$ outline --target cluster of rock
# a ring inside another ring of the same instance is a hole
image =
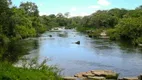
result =
[[[115,72],[108,70],[93,70],[91,71],[79,73],[75,75],[73,76],[75,77],[64,77],[64,80],[100,80],[113,79],[117,79],[118,78],[118,74]]]
[[[118,78],[119,74],[110,70],[92,70],[92,71],[77,73],[79,74],[74,75],[74,77],[65,77],[62,79],[67,80],[142,80],[142,75],[141,75],[137,77],[126,77],[119,79]]]

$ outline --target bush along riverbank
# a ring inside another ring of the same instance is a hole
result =
[[[125,21],[124,24],[128,25],[133,25],[133,28],[132,28],[128,26],[123,25],[122,27],[122,24],[118,24],[115,28],[107,28],[109,29],[105,28],[91,29],[89,29],[87,28],[79,32],[81,32],[85,33],[89,36],[87,37],[93,38],[108,39],[112,40],[113,41],[125,41],[130,43],[128,44],[131,44],[135,46],[142,46],[142,28],[140,24],[142,24],[142,23],[136,24],[129,23],[127,24]],[[128,31],[125,31],[126,30]]]
[[[127,42],[136,46],[142,46],[142,15],[142,6],[140,6],[132,10],[125,9],[113,8],[115,9],[105,10],[99,10],[96,12],[88,16],[87,16],[80,18],[78,16],[78,19],[80,19],[76,24],[80,25],[78,27],[77,25],[77,30],[81,32],[86,32],[89,36],[90,37],[99,37],[101,33],[105,33],[104,30],[108,37],[104,37],[105,34],[103,34],[103,36],[102,38],[110,38],[110,40],[120,41],[125,40]]]
[[[63,80],[59,74],[60,70],[58,68],[50,66],[45,65],[46,61],[44,61],[40,64],[37,64],[37,63],[34,58],[33,60],[25,62],[21,65],[20,66],[22,67],[14,66],[12,64],[5,62],[1,62],[0,65],[0,80]]]

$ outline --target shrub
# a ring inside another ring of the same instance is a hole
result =
[[[10,41],[8,37],[7,38],[4,34],[0,34],[0,43],[3,43],[4,44],[9,42]]]
[[[4,62],[0,64],[0,80],[62,80],[61,76],[57,73],[59,73],[59,69],[58,68],[45,65],[46,61],[45,59],[41,64],[37,64],[36,59],[32,59],[31,61],[26,61],[26,67],[22,66],[24,67],[15,67],[10,64],[6,62],[4,64]]]
[[[108,29],[106,32],[108,36],[109,36],[111,40],[116,40],[120,39],[119,35],[116,31],[116,29]]]

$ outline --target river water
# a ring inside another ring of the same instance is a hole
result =
[[[31,49],[28,56],[32,57],[37,56],[38,56],[40,62],[46,58],[50,58],[50,61],[46,63],[49,65],[56,65],[61,69],[63,69],[61,73],[63,75],[68,76],[72,76],[77,73],[92,70],[104,70],[104,69],[116,71],[116,72],[120,73],[120,77],[135,76],[137,76],[142,73],[142,50],[139,46],[139,48],[136,48],[132,46],[125,43],[114,42],[107,39],[94,39],[90,38],[86,35],[75,31],[76,30],[61,30],[63,31],[53,32],[47,32],[43,34],[38,39],[34,39],[37,41],[36,49]],[[80,45],[76,44],[73,43],[77,41],[81,41]],[[49,37],[49,35],[52,35],[52,37]]]

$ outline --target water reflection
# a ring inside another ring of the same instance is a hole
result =
[[[73,30],[63,30],[65,31],[55,32],[47,32],[41,35],[41,37],[37,38],[32,38],[20,41],[12,42],[8,44],[0,46],[0,59],[3,61],[8,60],[6,61],[13,62],[17,62],[19,58],[23,56],[24,55],[29,58],[38,57],[40,62],[44,60],[42,59],[49,58],[53,60],[49,62],[48,61],[48,65],[58,65],[60,69],[64,69],[62,73],[64,75],[68,76],[72,76],[77,73],[80,72],[97,69],[106,69],[113,70],[122,74],[119,76],[136,76],[142,73],[142,48],[140,47],[135,47],[131,45],[123,43],[124,42],[114,42],[107,39],[93,39],[88,37],[84,34],[77,32]],[[81,45],[73,44],[73,42],[75,42],[80,41]],[[48,36],[52,34],[52,37]]]
[[[133,47],[129,45],[130,46],[123,45],[121,45],[126,43],[124,43],[114,42],[107,39],[93,39],[85,36],[87,35],[80,33],[73,30],[64,30],[66,31],[54,32],[47,32],[40,37],[45,36],[52,34],[52,38],[48,38],[45,40],[41,40],[39,44],[39,53],[40,59],[41,61],[43,57],[52,58],[52,61],[47,63],[49,64],[47,65],[58,65],[59,67],[64,69],[62,73],[67,76],[72,76],[77,73],[95,69],[108,69],[113,70],[119,73],[121,73],[121,76],[135,76],[139,75],[142,71],[142,56],[140,48]],[[73,44],[73,42],[77,42],[75,41],[79,41],[82,43],[79,45]],[[67,34],[67,36],[65,37],[59,36],[59,34]]]
[[[58,34],[59,37],[63,37],[64,38],[68,37],[68,33],[65,31],[63,32]]]
[[[0,56],[1,54],[0,59],[2,61],[7,61],[13,63],[18,61],[20,57],[24,55],[29,54],[29,51],[35,49],[39,48],[38,47],[38,42],[34,40],[21,40],[19,41],[13,41],[9,43],[2,45],[0,45]]]

